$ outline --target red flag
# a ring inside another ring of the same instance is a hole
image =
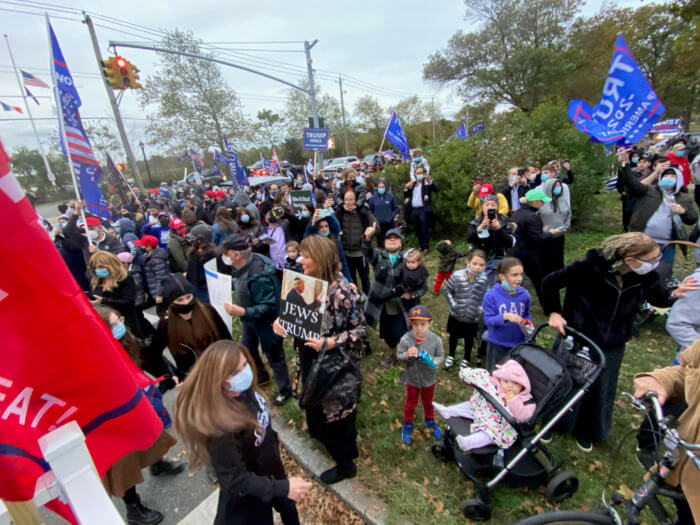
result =
[[[70,420],[76,420],[86,436],[86,443],[101,477],[117,459],[132,451],[149,448],[162,431],[163,426],[140,387],[151,382],[131,361],[97,314],[71,275],[11,171],[8,162],[9,158],[0,141],[0,252],[0,332],[3,341],[0,362],[0,498],[10,501],[28,500],[33,497],[37,479],[50,469],[38,447],[38,438]]]

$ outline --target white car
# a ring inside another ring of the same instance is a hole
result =
[[[323,168],[326,173],[341,171],[348,167],[352,167],[355,163],[359,164],[359,159],[355,156],[348,156],[344,157],[340,157],[331,159],[329,163]]]

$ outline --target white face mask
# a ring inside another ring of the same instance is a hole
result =
[[[226,255],[222,255],[222,261],[225,265],[230,266],[232,265],[232,262],[231,258]]]
[[[100,235],[99,232],[91,230],[88,230],[87,234],[88,238],[92,241],[94,241],[98,239]]]
[[[659,261],[652,262],[642,261],[636,259],[634,260],[640,263],[640,266],[637,268],[630,267],[634,273],[641,275],[645,275],[649,273],[658,267]]]

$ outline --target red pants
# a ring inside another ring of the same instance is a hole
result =
[[[454,272],[446,272],[438,271],[435,283],[433,290],[434,294],[439,292],[443,282],[446,282],[452,274]]]
[[[435,386],[434,384],[428,387],[418,387],[406,384],[406,398],[404,406],[404,422],[411,424],[414,418],[414,412],[418,402],[418,397],[420,393],[425,419],[434,419],[433,397]]]

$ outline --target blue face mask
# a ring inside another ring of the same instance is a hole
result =
[[[301,213],[302,217],[305,218],[309,218],[310,214],[309,211],[305,210],[302,210]]]
[[[399,256],[399,253],[394,253],[396,254],[389,254],[389,258],[392,265],[395,264]]]
[[[516,291],[517,288],[512,286],[504,280],[503,281],[502,279],[501,284],[505,290],[506,289],[508,292],[512,292]]]
[[[242,214],[244,215],[241,215],[241,222],[246,223],[248,223],[250,220],[250,216],[246,214]]]
[[[661,179],[658,184],[660,188],[667,190],[675,188],[676,184],[676,180],[675,177],[667,177],[662,179]]]
[[[252,369],[249,364],[246,364],[243,370],[226,381],[229,390],[235,392],[245,392],[251,387],[253,380],[254,375]]]
[[[423,179],[423,174],[416,174],[416,178],[419,182],[420,181]]]
[[[549,175],[545,173],[542,173],[541,176],[541,181],[542,183],[546,182],[549,178]]]
[[[384,188],[378,188],[377,191],[379,195],[383,195],[385,193],[386,189]]]
[[[117,234],[121,233],[119,232],[121,231],[119,226],[115,226],[114,229]]]
[[[330,233],[330,230],[323,232],[319,232],[319,234],[325,237],[328,237]]]
[[[560,187],[554,187],[552,191],[553,195],[560,195],[562,192],[562,188]]]
[[[677,156],[682,157],[684,157],[686,154],[686,150],[678,150],[677,152]]]
[[[108,269],[100,268],[95,269],[95,271],[96,277],[104,278],[109,277],[110,273]]]
[[[473,272],[469,267],[466,267],[467,272],[472,275],[477,277],[481,276],[485,274],[485,271],[484,271],[477,273]]]
[[[119,322],[117,325],[113,326],[111,330],[113,335],[115,339],[119,340],[124,336],[126,332],[126,328],[124,322]]]
[[[633,163],[637,163],[639,161],[639,157],[637,156],[633,156],[631,159],[631,160]]]

